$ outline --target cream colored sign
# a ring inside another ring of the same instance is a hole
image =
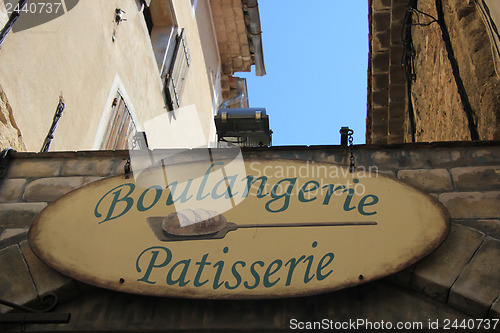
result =
[[[29,232],[29,242],[36,254],[54,268],[71,277],[96,286],[132,293],[163,296],[203,298],[254,298],[283,297],[321,293],[347,287],[381,278],[405,268],[428,254],[443,241],[449,231],[449,217],[445,209],[432,197],[394,179],[362,169],[351,174],[346,168],[332,164],[290,160],[248,160],[239,168],[232,168],[228,162],[194,163],[153,169],[142,172],[138,178],[118,176],[89,184],[68,194],[46,207],[35,220]]]

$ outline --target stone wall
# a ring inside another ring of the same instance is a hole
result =
[[[6,95],[1,86],[0,87],[0,150],[8,148],[14,149],[18,151],[25,151],[26,149],[25,145],[24,145],[21,133],[15,122],[12,111],[12,109],[9,103]]]
[[[466,114],[449,58],[449,52],[443,39],[442,26],[435,21],[438,17],[436,0],[418,0],[416,8],[412,13],[411,39],[414,50],[413,60],[415,77],[411,82],[411,105],[415,121],[415,142],[471,140]],[[405,71],[401,64],[404,42],[408,42],[404,34],[403,24],[410,0],[371,0],[369,5],[371,12],[371,30],[367,125],[367,143],[387,143],[412,142],[406,89],[408,81],[405,77]],[[452,51],[458,65],[459,74],[472,110],[474,124],[477,128],[480,140],[500,140],[500,76],[495,71],[492,46],[478,7],[474,1],[462,0],[442,0],[444,22],[450,37]]]
[[[366,145],[354,147],[357,166],[376,166],[380,172],[396,177],[433,195],[447,207],[452,219],[451,232],[443,244],[428,257],[399,273],[384,279],[354,288],[321,295],[281,300],[241,301],[182,300],[128,295],[87,286],[62,275],[49,268],[32,253],[26,240],[26,234],[33,217],[49,203],[71,190],[98,179],[122,173],[128,152],[11,153],[8,171],[0,185],[0,298],[22,304],[30,303],[39,308],[38,299],[47,292],[58,293],[61,303],[57,311],[73,313],[70,325],[27,325],[26,330],[38,331],[51,330],[87,331],[91,329],[138,330],[229,329],[243,328],[266,329],[287,328],[290,319],[319,320],[326,318],[337,320],[364,318],[374,321],[427,321],[433,318],[447,319],[500,318],[500,145],[496,143],[442,143],[438,144],[409,144],[380,146]],[[348,159],[348,152],[340,146],[319,146],[315,147],[289,147],[253,148],[243,150],[244,158],[285,158],[332,162],[345,164]],[[0,312],[7,312],[8,308],[1,306]],[[5,326],[4,329],[20,329],[13,326]]]
[[[405,123],[407,101],[406,96],[406,86],[405,73],[401,66],[401,58],[403,54],[403,49],[401,43],[401,33],[406,10],[407,0],[370,0],[370,50],[368,77],[368,101],[367,124],[366,142],[376,144],[395,143],[404,142],[404,136],[407,131]]]
[[[417,79],[413,85],[412,95],[417,123],[417,141],[428,141],[470,140],[470,136],[467,119],[464,111],[443,39],[441,29],[437,23],[433,23],[428,26],[414,26],[413,31],[413,40],[416,53],[415,68]],[[453,52],[459,66],[460,76],[463,81],[468,98],[475,116],[475,121],[481,140],[496,140],[500,139],[497,120],[500,112],[500,77],[496,76],[491,49],[491,43],[477,7],[474,2],[463,1],[443,1],[444,19],[450,35]],[[418,9],[436,18],[437,14],[435,0],[419,0]],[[430,21],[430,18],[426,18],[420,15],[421,21]]]

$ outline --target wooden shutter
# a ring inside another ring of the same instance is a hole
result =
[[[166,103],[169,110],[173,110],[179,107],[181,102],[180,99],[184,86],[190,61],[190,56],[187,42],[183,29],[176,38],[175,50],[170,68],[166,77],[165,86]]]
[[[121,95],[118,92],[117,96],[113,102],[112,112],[101,146],[101,150],[115,150],[128,149],[128,143],[135,133],[136,129],[130,113]]]

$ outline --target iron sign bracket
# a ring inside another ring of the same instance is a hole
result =
[[[29,307],[17,304],[1,299],[0,300],[0,304],[23,312],[16,312],[0,314],[0,324],[48,324],[67,323],[70,321],[71,313],[48,313],[55,308],[58,302],[58,296],[53,293],[49,293],[41,297],[41,303],[46,307],[39,310]]]

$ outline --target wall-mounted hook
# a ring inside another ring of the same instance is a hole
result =
[[[128,20],[124,17],[123,13],[124,15],[126,12],[119,8],[116,8],[115,11],[115,22],[118,24],[123,21],[124,21]]]
[[[125,11],[119,8],[116,8],[115,11],[115,26],[113,30],[112,39],[113,43],[116,39],[116,35],[118,26],[119,26],[120,22],[122,22],[128,20],[124,17]]]

